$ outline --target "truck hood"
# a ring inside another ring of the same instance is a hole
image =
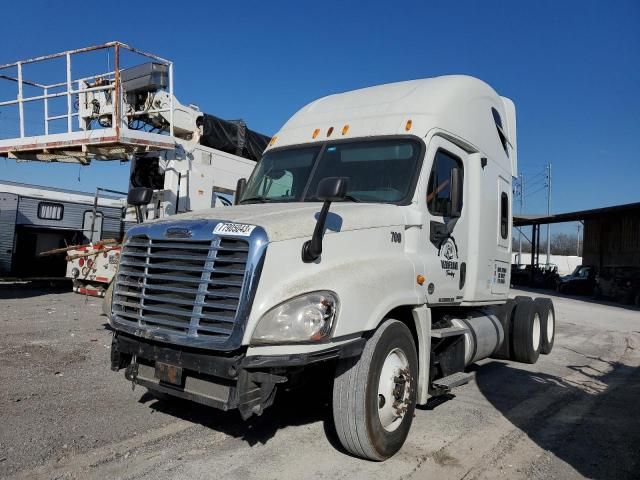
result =
[[[261,226],[267,233],[270,242],[274,242],[311,236],[323,203],[305,203],[282,203],[241,205],[230,207],[214,208],[176,215],[160,222],[164,223],[183,220],[215,220]],[[405,225],[405,209],[401,206],[386,204],[377,204],[334,202],[331,206],[327,220],[326,234],[395,225]]]

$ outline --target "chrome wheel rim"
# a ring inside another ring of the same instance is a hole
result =
[[[378,386],[378,414],[381,425],[387,431],[391,432],[397,429],[401,424],[410,403],[411,379],[408,360],[406,355],[401,349],[395,348],[389,352],[383,364],[380,375]]]
[[[533,320],[533,329],[532,342],[534,351],[538,349],[540,344],[541,329],[540,324],[540,317],[538,313],[536,313]]]

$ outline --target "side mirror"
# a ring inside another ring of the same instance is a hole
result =
[[[318,199],[325,202],[329,202],[341,200],[346,196],[348,181],[348,177],[328,177],[323,179],[319,182],[316,195]]]
[[[306,263],[310,263],[318,259],[322,253],[322,243],[326,221],[331,202],[344,199],[346,195],[348,184],[348,177],[328,177],[323,179],[319,182],[316,195],[318,199],[324,202],[314,230],[312,238],[303,244],[302,253],[302,260]]]
[[[145,187],[134,187],[129,189],[127,197],[127,203],[135,207],[136,215],[137,219],[137,223],[142,223],[143,219],[142,210],[141,206],[149,204],[152,198],[153,194],[153,189]]]
[[[153,193],[153,189],[144,187],[134,187],[129,189],[127,197],[127,204],[137,207],[149,204],[152,198]]]
[[[246,190],[247,180],[246,178],[240,178],[237,182],[234,200],[234,205],[238,205],[240,201],[241,198]]]
[[[450,201],[451,209],[450,216],[456,218],[461,216],[463,201],[463,172],[461,168],[456,167],[451,170],[450,187]]]

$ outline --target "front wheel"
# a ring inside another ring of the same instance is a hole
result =
[[[406,325],[396,320],[387,320],[378,329],[366,345],[362,355],[358,358],[345,359],[339,362],[334,380],[333,403],[333,414],[336,430],[341,443],[348,452],[359,457],[377,461],[385,460],[397,452],[405,442],[412,422],[416,401],[418,364],[415,344],[411,333]]]
[[[102,311],[104,315],[108,318],[110,318],[111,312],[111,305],[113,296],[113,292],[115,280],[113,280],[109,285],[104,296],[102,303]]]

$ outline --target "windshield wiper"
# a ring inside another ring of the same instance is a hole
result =
[[[265,197],[261,196],[255,196],[257,197],[252,197],[244,199],[243,199],[238,203],[242,204],[246,202],[252,202],[267,203],[268,201]]]
[[[344,201],[345,200],[351,201],[357,203],[359,203],[363,201],[351,195],[348,194],[343,197]],[[314,202],[318,202],[320,201],[317,197],[313,196],[315,197],[310,197],[305,200],[306,201]]]

